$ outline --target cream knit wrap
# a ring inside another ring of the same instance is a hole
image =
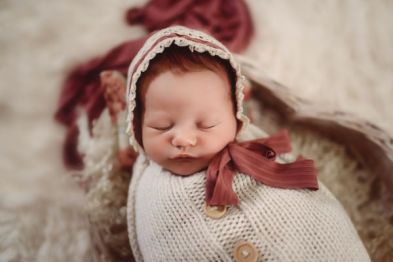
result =
[[[281,189],[269,187],[240,172],[234,177],[233,188],[240,200],[240,205],[229,207],[225,216],[215,220],[204,213],[206,171],[202,171],[187,177],[177,176],[165,170],[160,166],[147,158],[142,151],[135,164],[128,195],[127,212],[127,221],[130,244],[136,261],[234,261],[234,246],[240,241],[252,242],[258,252],[258,261],[371,261],[352,223],[340,204],[323,184],[319,183],[320,189],[316,191]],[[132,129],[132,112],[135,106],[135,79],[131,79],[129,74],[128,85],[129,116],[128,120],[131,141],[135,147]],[[262,131],[251,125],[246,125],[237,138],[238,142],[265,136]],[[238,111],[237,117],[244,120],[242,113]],[[242,101],[242,96],[238,94],[238,103]],[[188,29],[181,27],[181,31],[186,33]],[[284,158],[280,158],[284,162],[288,161]],[[198,32],[189,30],[193,34]]]
[[[255,245],[259,254],[258,261],[371,261],[352,223],[341,205],[321,182],[319,191],[280,189],[266,186],[239,172],[235,177],[233,187],[240,200],[240,204],[229,208],[225,216],[220,219],[212,219],[204,213],[205,197],[205,170],[187,177],[176,176],[140,154],[134,167],[132,180],[130,185],[127,208],[127,220],[130,244],[136,261],[234,261],[233,252],[235,245],[240,241],[248,241]],[[257,132],[249,130],[256,127],[251,126],[242,134],[250,139]],[[281,157],[281,162],[287,162]]]

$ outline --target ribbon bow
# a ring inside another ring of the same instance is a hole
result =
[[[213,158],[208,167],[207,173],[206,190],[206,196],[207,204],[212,205],[234,205],[238,204],[239,200],[232,188],[232,184],[236,169],[237,170],[252,177],[256,180],[269,186],[281,188],[296,189],[306,188],[313,190],[318,190],[318,184],[313,160],[307,159],[300,157],[294,162],[291,163],[281,164],[274,161],[277,154],[290,152],[291,148],[288,133],[285,129],[279,133],[270,137],[238,143],[230,143],[218,154]]]

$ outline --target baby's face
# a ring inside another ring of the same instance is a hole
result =
[[[142,122],[142,138],[145,152],[148,157],[166,169],[179,175],[189,175],[206,168],[214,155],[220,151],[230,142],[234,141],[237,131],[237,124],[230,94],[230,85],[226,76],[207,70],[193,72],[175,73],[168,71],[160,74],[153,79],[148,86],[144,99],[145,110]]]

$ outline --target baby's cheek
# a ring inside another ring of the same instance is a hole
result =
[[[228,143],[232,142],[235,136],[235,132],[231,133],[225,132],[219,132],[216,134],[211,136],[205,137],[203,142],[204,146],[205,147],[208,154],[215,154],[222,150]]]
[[[143,142],[144,140],[144,150],[147,155],[155,160],[157,160],[165,157],[164,154],[167,149],[167,146],[164,139],[159,136],[147,136],[149,137],[144,137]]]

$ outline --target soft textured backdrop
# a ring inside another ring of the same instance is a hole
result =
[[[0,261],[36,259],[40,261],[83,261],[89,258],[90,244],[83,214],[83,194],[79,192],[62,166],[60,149],[65,130],[52,120],[62,81],[66,73],[75,65],[97,55],[102,54],[117,44],[144,34],[141,27],[128,27],[123,20],[124,11],[130,6],[140,4],[145,1],[75,1],[23,1],[1,0],[0,5],[0,152]],[[359,1],[349,0],[315,1],[266,1],[248,1],[256,27],[256,36],[246,53],[271,77],[288,86],[296,93],[321,105],[352,112],[374,122],[393,134],[393,112],[392,108],[393,92],[393,1]]]

